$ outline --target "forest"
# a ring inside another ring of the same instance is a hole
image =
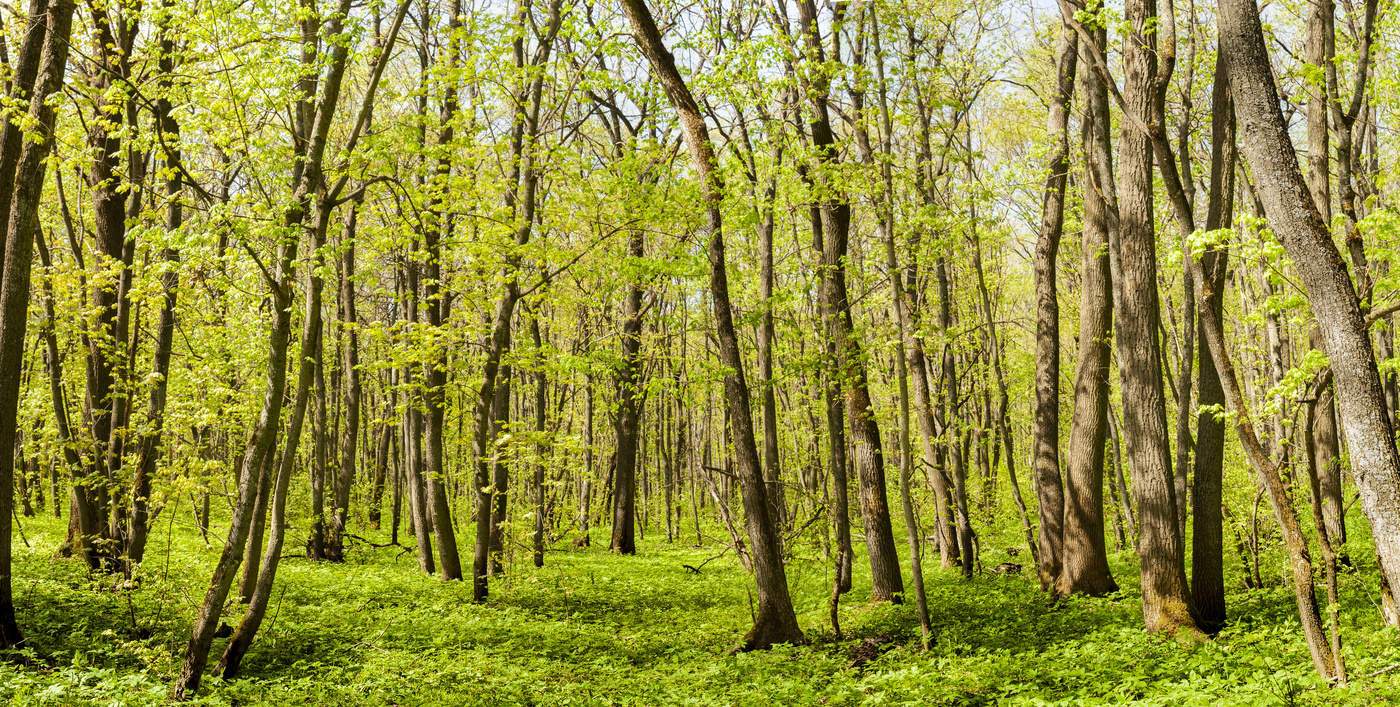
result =
[[[1400,364],[1395,329],[1400,320],[1400,142],[1400,1],[1382,0],[30,0],[0,7],[0,702],[17,705],[276,704],[939,704],[1362,705],[1400,703]]]

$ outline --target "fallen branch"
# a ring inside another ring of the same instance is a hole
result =
[[[700,574],[703,567],[712,561],[725,555],[731,547],[726,546],[720,553],[709,558],[702,562],[697,566],[682,564],[682,567],[696,574]]]
[[[396,542],[382,543],[384,544],[375,543],[357,535],[349,533],[342,533],[343,537],[353,539],[375,548],[398,547],[403,547],[400,543]]]

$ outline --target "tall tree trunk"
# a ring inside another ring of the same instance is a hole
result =
[[[642,282],[632,282],[629,287],[623,309],[622,350],[622,369],[619,373],[617,385],[618,412],[616,429],[617,451],[617,467],[614,476],[614,511],[610,549],[614,552],[625,554],[636,554],[635,525],[637,485],[636,471],[642,434],[641,416],[643,396],[642,385],[642,363],[640,354],[642,323]],[[644,257],[644,232],[640,229],[630,229],[628,254],[633,260]]]
[[[1338,673],[1339,666],[1323,631],[1321,616],[1313,589],[1313,567],[1308,552],[1307,539],[1303,534],[1278,468],[1266,454],[1254,431],[1238,380],[1225,349],[1222,323],[1211,310],[1202,313],[1203,329],[1231,408],[1235,416],[1235,426],[1262,489],[1267,492],[1288,553],[1298,614],[1316,670],[1325,681],[1345,677]],[[1198,279],[1203,301],[1206,276],[1202,273]],[[1232,56],[1228,59],[1232,64],[1238,57]]]
[[[1069,166],[1069,106],[1073,93],[1077,56],[1077,40],[1070,28],[1062,25],[1056,53],[1056,86],[1050,102],[1047,128],[1053,142],[1041,203],[1041,219],[1035,254],[1036,338],[1035,409],[1033,435],[1036,486],[1040,521],[1037,563],[1041,589],[1052,590],[1061,571],[1064,504],[1059,458],[1059,313],[1056,279],[1056,262],[1063,230],[1064,198]]]
[[[1257,8],[1252,0],[1226,0],[1221,3],[1220,23],[1223,49],[1229,67],[1231,88],[1237,112],[1245,124],[1244,154],[1258,183],[1260,200],[1276,234],[1297,267],[1322,333],[1322,343],[1332,367],[1338,408],[1363,512],[1370,523],[1382,574],[1392,588],[1400,585],[1400,456],[1396,450],[1377,365],[1362,316],[1360,299],[1304,180],[1280,110]]]
[[[878,222],[877,226],[884,248],[886,265],[891,278],[892,299],[897,331],[895,358],[898,395],[899,425],[899,488],[901,507],[910,553],[910,564],[917,617],[920,624],[922,640],[926,646],[932,637],[922,570],[921,545],[910,486],[913,480],[910,405],[906,359],[907,319],[903,295],[904,287],[896,254],[892,175],[887,160],[882,160],[881,177],[883,190],[877,202]],[[892,135],[883,61],[878,42],[878,28],[872,11],[862,15],[862,31],[867,20],[871,23],[870,33],[875,42],[875,66],[882,132],[887,141],[880,146],[884,156],[890,155],[891,147],[888,141]],[[856,139],[863,163],[870,165],[875,159],[864,111],[864,91],[852,90],[852,105],[858,115],[855,125]],[[856,46],[854,64],[864,67],[864,31]]]
[[[151,481],[155,474],[164,424],[170,366],[176,320],[179,254],[174,249],[168,248],[161,253],[167,267],[160,280],[164,295],[157,325],[151,391],[147,410],[148,430],[141,436],[139,462],[133,477],[129,526],[126,533],[127,544],[124,550],[127,563],[141,563],[149,534]],[[181,161],[179,126],[172,114],[171,86],[174,63],[175,42],[169,34],[169,21],[160,24],[158,32],[160,87],[165,92],[156,98],[153,109],[156,130],[160,131],[166,170],[166,229],[174,234],[183,225],[183,211],[180,197],[184,182],[176,170]],[[168,9],[174,0],[164,0],[163,5]]]
[[[954,524],[962,576],[972,578],[977,558],[969,516],[966,482],[966,462],[958,422],[960,418],[958,407],[959,391],[955,352],[947,339],[953,336],[952,299],[948,259],[946,255],[939,257],[935,267],[939,296],[939,327],[945,338],[942,348],[942,379],[945,395],[942,403],[947,412],[941,432],[947,460],[952,479],[952,498],[951,509],[955,512]],[[935,470],[936,474],[942,475],[942,470]]]
[[[313,255],[308,272],[303,325],[293,403],[280,456],[264,466],[263,475],[277,477],[270,485],[270,503],[272,511],[266,547],[258,565],[249,560],[248,567],[257,567],[256,579],[248,594],[248,608],[225,649],[216,668],[226,680],[238,676],[242,661],[265,616],[285,536],[285,510],[287,489],[296,461],[313,386],[325,384],[321,373],[324,350],[324,329],[321,311],[323,280],[318,274],[321,258],[316,254],[328,223],[330,207],[326,201],[318,209],[318,225],[312,232],[311,250]],[[316,410],[313,431],[320,436],[324,435],[324,411]],[[318,529],[313,526],[308,551],[315,553]],[[312,437],[313,454],[319,454],[323,440]],[[313,524],[320,520],[313,516]]]
[[[9,98],[21,105],[28,104],[26,117],[33,120],[32,128],[41,139],[27,139],[18,121],[6,120],[0,128],[0,216],[5,224],[0,240],[4,244],[3,275],[0,279],[0,448],[7,451],[0,455],[0,516],[8,520],[0,522],[0,648],[18,648],[23,640],[15,615],[12,593],[12,524],[8,521],[13,512],[13,450],[18,428],[17,413],[23,365],[23,344],[27,327],[33,245],[38,228],[38,205],[43,192],[43,166],[53,143],[55,110],[47,98],[60,89],[67,64],[74,3],[69,0],[32,0],[28,12],[26,37],[11,69]]]
[[[423,375],[426,383],[423,394],[426,411],[425,457],[427,495],[433,518],[434,539],[437,545],[439,569],[443,580],[459,580],[463,577],[447,490],[443,440],[446,400],[448,351],[439,345],[434,348]],[[451,210],[442,208],[447,195],[435,192],[430,202],[428,226],[423,231],[425,252],[424,305],[427,310],[427,324],[434,330],[443,332],[449,313],[449,300],[442,290],[443,273],[441,243],[452,234],[453,222]],[[454,139],[454,125],[458,117],[457,82],[450,78],[444,87],[439,119],[441,124],[437,144],[441,150],[436,169],[436,187],[445,190],[452,171],[451,146]],[[464,19],[461,0],[452,0],[448,12],[447,69],[454,72],[459,68],[462,40],[458,35]]]
[[[1082,218],[1079,347],[1067,461],[1061,566],[1055,589],[1057,594],[1079,593],[1104,596],[1119,589],[1109,570],[1104,535],[1103,492],[1103,469],[1108,427],[1107,406],[1111,384],[1112,284],[1108,253],[1110,221],[1106,196],[1115,186],[1102,181],[1103,176],[1111,173],[1111,165],[1097,164],[1110,156],[1109,108],[1105,84],[1092,66],[1085,47],[1080,72],[1086,104],[1082,131],[1086,161]],[[1105,35],[1096,31],[1096,43]]]
[[[838,358],[838,377],[844,385],[847,411],[859,479],[860,499],[872,576],[872,595],[876,600],[899,602],[903,593],[903,584],[890,518],[881,438],[869,391],[862,348],[857,338],[847,286],[845,269],[851,213],[850,204],[835,192],[826,171],[838,162],[828,107],[827,79],[817,77],[807,91],[811,111],[809,126],[820,169],[816,170],[816,183],[829,195],[818,203],[822,225],[821,300]],[[798,5],[806,46],[806,60],[820,67],[826,62],[818,34],[816,10],[813,0],[801,0]],[[831,60],[840,63],[839,32],[834,32]]]
[[[1123,126],[1119,188],[1120,231],[1118,248],[1121,274],[1118,341],[1124,412],[1124,433],[1131,470],[1139,522],[1138,552],[1141,568],[1145,628],[1151,631],[1196,630],[1185,573],[1183,542],[1177,530],[1176,502],[1172,474],[1162,374],[1162,356],[1157,335],[1160,325],[1153,203],[1153,149],[1151,138],[1133,124]],[[1125,43],[1125,98],[1127,110],[1139,119],[1152,115],[1157,67],[1153,29],[1157,23],[1154,0],[1128,0],[1124,16],[1132,30]]]
[[[357,457],[357,445],[360,429],[361,385],[358,355],[359,342],[355,295],[355,251],[358,235],[357,227],[359,200],[351,203],[345,214],[341,252],[341,278],[338,293],[342,332],[343,418],[344,423],[340,444],[340,463],[334,483],[334,496],[330,532],[326,549],[328,558],[334,561],[344,561],[344,537],[348,520],[351,489]],[[371,496],[371,503],[377,512],[378,499]]]
[[[704,189],[709,240],[710,283],[721,363],[728,369],[725,376],[725,393],[732,415],[732,434],[752,553],[758,602],[753,625],[743,644],[748,648],[765,648],[777,643],[802,643],[805,639],[796,622],[781,558],[776,524],[771,517],[752,424],[749,390],[743,370],[743,361],[734,324],[727,277],[721,212],[723,185],[703,115],[677,69],[643,0],[623,0],[623,9],[630,22],[636,42],[657,75],[679,117],[684,137]]]
[[[548,382],[544,364],[542,341],[537,312],[530,320],[531,335],[536,354],[536,388],[534,405],[537,459],[534,464],[534,486],[535,498],[534,507],[535,513],[533,535],[533,552],[532,558],[535,568],[543,567],[545,547],[545,467],[548,456],[548,447],[546,443],[546,413]]]
[[[1191,585],[1192,599],[1203,627],[1212,633],[1222,628],[1226,617],[1223,550],[1222,488],[1224,420],[1214,412],[1225,404],[1224,394],[1212,355],[1207,345],[1201,351],[1197,385],[1197,400],[1203,411],[1197,414],[1196,452],[1192,477],[1192,544]],[[1235,162],[1235,117],[1229,94],[1228,73],[1223,62],[1217,59],[1212,101],[1211,141],[1212,145],[1206,231],[1232,226]],[[1215,245],[1201,255],[1200,269],[1208,281],[1203,283],[1204,298],[1199,301],[1200,317],[1223,321],[1223,302],[1227,273],[1228,250]],[[1203,342],[1206,334],[1198,332]]]

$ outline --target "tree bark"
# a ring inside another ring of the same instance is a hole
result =
[[[1244,153],[1259,187],[1259,196],[1271,225],[1297,267],[1322,334],[1322,344],[1332,366],[1338,408],[1363,511],[1370,523],[1382,574],[1391,587],[1400,586],[1400,456],[1396,450],[1380,377],[1361,311],[1361,303],[1330,234],[1303,179],[1280,109],[1258,12],[1253,0],[1226,0],[1220,4],[1220,23],[1223,52],[1229,64],[1232,95],[1244,127]]]
[[[1077,38],[1069,27],[1062,24],[1056,52],[1056,81],[1048,112],[1047,129],[1053,144],[1042,194],[1040,227],[1035,252],[1036,340],[1035,405],[1033,436],[1036,485],[1040,524],[1038,541],[1037,570],[1042,589],[1053,590],[1061,570],[1065,501],[1059,462],[1059,311],[1056,281],[1056,262],[1063,230],[1064,198],[1069,166],[1069,106],[1073,93],[1077,56]]]

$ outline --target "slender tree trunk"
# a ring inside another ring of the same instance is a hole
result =
[[[1089,163],[1085,171],[1081,247],[1081,275],[1079,347],[1067,461],[1061,566],[1055,590],[1057,594],[1079,593],[1104,596],[1119,589],[1109,570],[1104,534],[1103,493],[1103,468],[1108,426],[1107,405],[1111,385],[1112,285],[1108,254],[1110,221],[1105,195],[1114,187],[1099,180],[1112,166],[1094,164],[1107,154],[1110,128],[1106,88],[1090,63],[1087,49],[1080,69],[1086,104],[1083,127],[1084,152]]]
[[[1316,670],[1324,680],[1338,678],[1338,665],[1323,631],[1322,622],[1313,587],[1313,566],[1308,553],[1307,540],[1303,534],[1277,466],[1267,456],[1254,431],[1234,369],[1226,353],[1222,323],[1212,312],[1203,312],[1203,329],[1231,408],[1235,415],[1235,426],[1261,487],[1267,492],[1288,553],[1298,613]],[[1201,273],[1198,286],[1204,291],[1206,277]]]
[[[1042,194],[1040,227],[1035,254],[1036,332],[1036,395],[1033,435],[1036,485],[1040,525],[1037,556],[1038,574],[1042,589],[1053,590],[1061,570],[1063,524],[1065,504],[1059,458],[1059,311],[1056,281],[1056,264],[1063,227],[1064,198],[1069,166],[1069,115],[1076,71],[1077,39],[1069,27],[1062,25],[1056,53],[1056,88],[1049,106],[1048,131],[1054,143],[1048,162],[1048,173]]]
[[[357,446],[360,430],[361,385],[358,355],[359,341],[355,294],[355,251],[358,235],[357,229],[359,201],[351,203],[345,214],[342,240],[341,279],[338,294],[342,330],[343,420],[338,474],[334,480],[334,497],[330,532],[326,549],[328,558],[334,561],[344,561],[344,537],[348,520],[350,498],[358,450]],[[378,499],[371,496],[371,502],[377,513]]]
[[[179,254],[173,249],[166,248],[161,255],[168,269],[162,274],[161,285],[164,295],[157,325],[151,389],[147,412],[149,430],[141,437],[140,457],[132,482],[132,498],[125,556],[129,563],[140,563],[143,558],[149,531],[151,481],[156,472],[164,423],[168,384],[176,318]],[[171,232],[177,232],[183,224],[183,211],[180,197],[184,181],[174,170],[181,162],[179,125],[172,115],[172,103],[169,95],[161,95],[156,98],[153,108],[156,128],[161,134],[166,169],[170,172],[166,179],[166,209],[165,228]],[[168,94],[171,90],[171,77],[174,71],[174,40],[170,37],[168,23],[161,23],[158,32],[160,86]],[[167,9],[173,0],[165,0]]]
[[[947,257],[940,257],[935,267],[939,296],[939,326],[945,338],[942,348],[942,379],[945,395],[943,404],[947,409],[946,423],[941,430],[952,480],[952,498],[951,509],[955,511],[954,525],[962,575],[967,579],[973,576],[977,558],[969,515],[966,484],[966,462],[958,422],[960,418],[958,407],[958,378],[955,352],[946,339],[952,336],[952,299],[950,277]],[[941,476],[942,470],[934,470]]]
[[[548,458],[548,447],[546,443],[546,413],[548,382],[544,365],[541,333],[537,316],[530,320],[531,334],[536,353],[536,362],[538,367],[535,373],[536,380],[535,403],[535,430],[538,437],[536,444],[537,459],[534,465],[535,516],[533,534],[533,551],[532,560],[535,567],[543,567],[545,547],[545,496],[545,465]]]
[[[704,189],[709,240],[710,283],[721,363],[728,369],[725,376],[725,393],[733,417],[732,439],[738,462],[738,470],[752,552],[758,600],[753,628],[745,638],[745,648],[766,648],[777,643],[802,643],[805,639],[796,622],[781,558],[776,524],[771,517],[753,430],[749,393],[730,302],[721,214],[723,186],[703,115],[677,69],[643,0],[623,0],[623,9],[630,22],[636,42],[657,75],[680,120],[683,134]]]

